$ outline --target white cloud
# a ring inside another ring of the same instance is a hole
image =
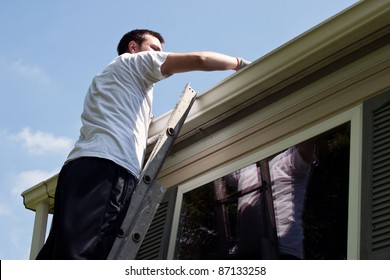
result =
[[[41,170],[31,170],[29,171],[24,171],[17,174],[16,174],[12,189],[11,190],[12,194],[16,196],[20,197],[21,193],[27,189],[51,177],[60,171],[58,170],[49,171]]]
[[[3,216],[9,216],[11,212],[9,206],[10,205],[5,204],[7,203],[1,202],[0,203],[0,217]]]
[[[43,69],[39,68],[39,67],[27,64],[21,59],[18,60],[11,64],[11,69],[19,75],[32,80],[36,82],[38,82],[45,85],[49,85],[52,83],[50,79]]]
[[[32,132],[30,128],[26,127],[22,129],[22,131],[13,136],[13,138],[22,142],[24,146],[30,154],[37,155],[42,155],[48,153],[65,154],[70,151],[70,150],[74,141],[69,138],[63,137],[57,137],[50,133],[40,131]]]

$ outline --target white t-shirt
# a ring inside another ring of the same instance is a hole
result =
[[[68,161],[81,157],[91,156],[108,159],[127,169],[134,175],[139,178],[143,163],[152,110],[153,88],[155,83],[165,78],[161,73],[160,68],[169,53],[148,51],[134,54],[127,53],[117,57],[107,66],[103,72],[95,76],[85,98],[83,111],[81,116],[82,124],[80,131],[80,136],[73,149],[68,156]]]
[[[304,236],[302,224],[302,216],[307,185],[310,177],[312,164],[305,162],[297,149],[293,147],[278,155],[269,162],[272,185],[276,223],[279,240],[279,249],[281,253],[290,254],[303,259],[304,255],[303,240]]]

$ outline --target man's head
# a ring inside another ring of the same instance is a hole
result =
[[[129,52],[129,53],[133,53],[150,50],[153,51],[162,51],[162,45],[164,44],[164,40],[162,36],[157,32],[145,29],[135,29],[125,34],[121,39],[117,47],[118,55]]]

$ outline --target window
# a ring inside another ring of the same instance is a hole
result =
[[[297,257],[304,255],[304,259],[347,259],[348,202],[349,182],[350,122],[348,122],[278,153],[266,159],[261,160],[183,194],[174,259],[224,259],[273,258],[274,252],[281,253],[286,257],[292,256]],[[298,223],[293,223],[293,229],[287,221],[292,220]],[[303,243],[299,240],[300,235],[304,236]],[[269,203],[267,193],[273,202]],[[302,224],[298,222],[301,216]],[[291,234],[292,229],[295,233]]]

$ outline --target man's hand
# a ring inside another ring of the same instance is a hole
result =
[[[237,71],[245,67],[251,63],[251,62],[248,61],[242,58],[237,58],[238,64],[237,62],[237,66],[235,70]]]

